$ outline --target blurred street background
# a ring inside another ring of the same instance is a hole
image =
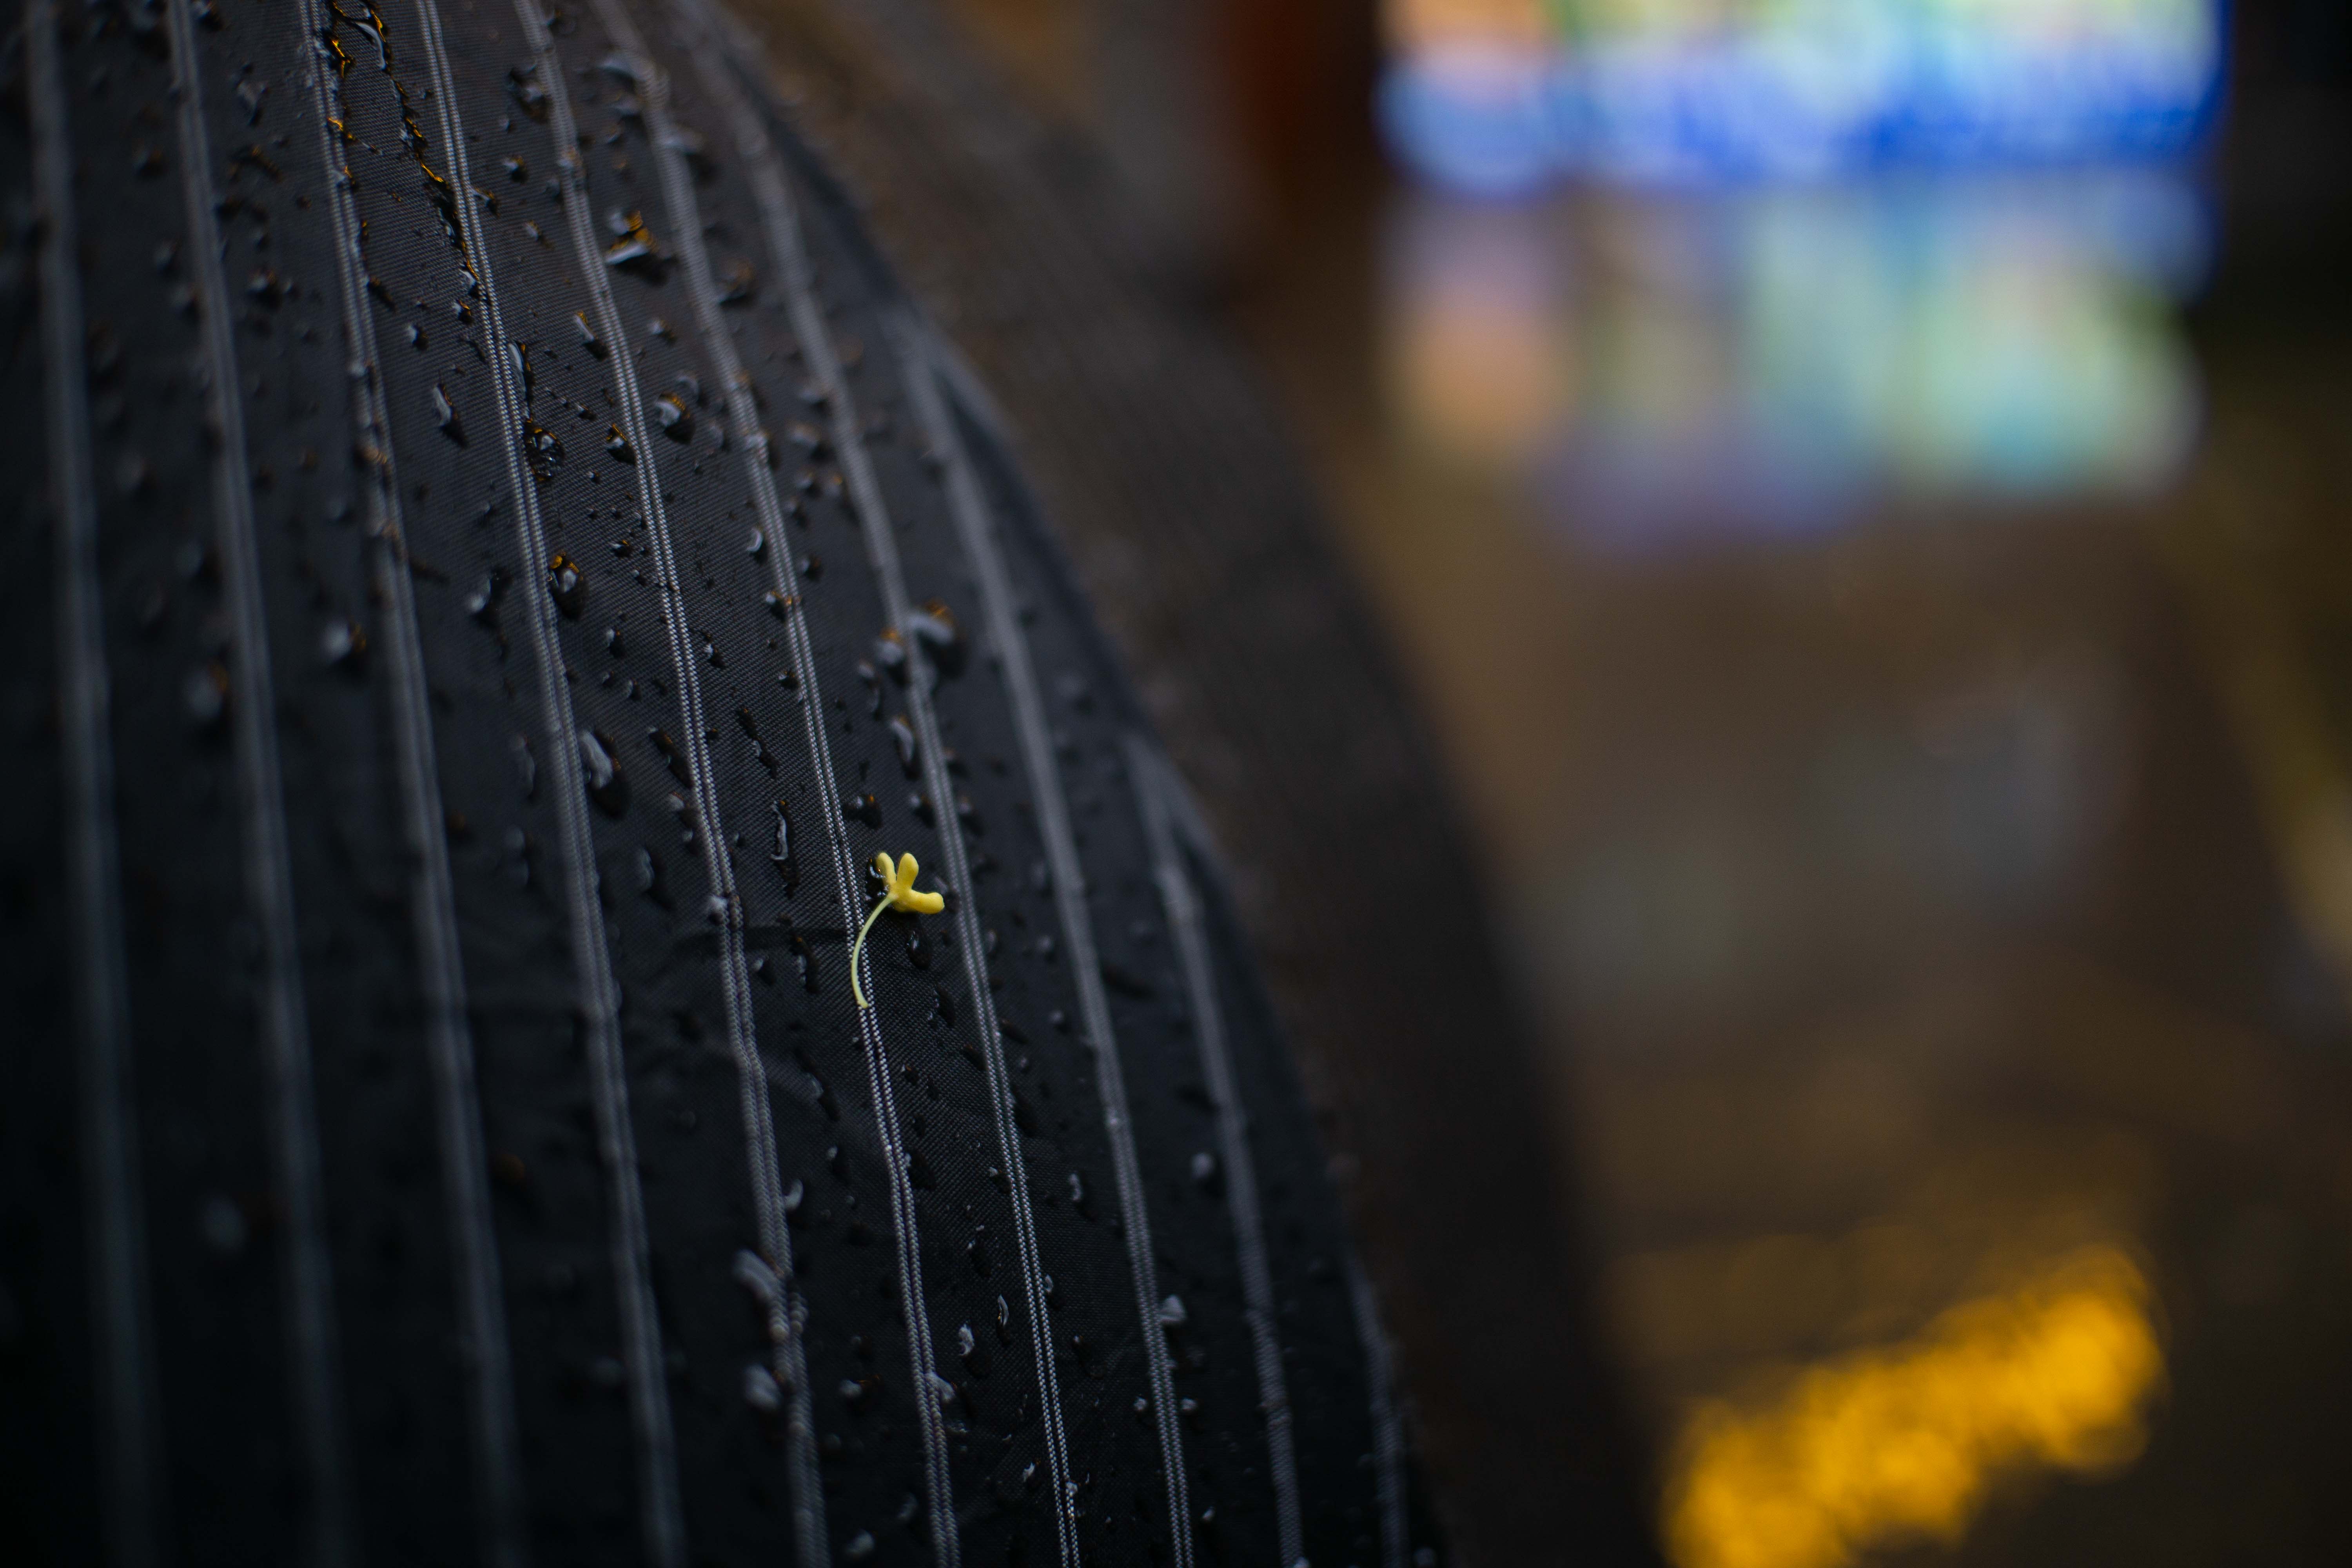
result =
[[[1520,980],[1541,1008],[1569,1210],[1580,1215],[1611,1356],[1642,1436],[1659,1541],[1677,1568],[2352,1563],[2352,13],[2313,0],[930,0],[967,30],[1036,121],[1100,157],[1133,194],[1169,288],[1211,299],[1254,346],[1468,810]]]

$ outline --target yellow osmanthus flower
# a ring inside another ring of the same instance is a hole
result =
[[[879,852],[873,865],[885,882],[885,889],[860,930],[851,955],[852,990],[860,1009],[870,1008],[872,1003],[863,991],[860,972],[863,947],[873,924],[887,909],[917,914],[934,914],[943,911],[946,900],[939,891],[918,891],[913,884],[920,868],[912,853],[902,853],[894,866],[887,852]]]

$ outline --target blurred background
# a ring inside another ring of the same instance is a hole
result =
[[[1381,616],[1469,818],[1512,963],[1540,1018],[1566,1208],[1591,1258],[1601,1337],[1637,1427],[1658,1542],[1676,1568],[2352,1563],[2352,7],[2307,0],[924,0],[968,34],[1035,121],[1097,155],[1131,194],[1166,288],[1210,300],[1245,338],[1317,476],[1338,546]]]

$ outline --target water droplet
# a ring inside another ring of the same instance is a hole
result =
[[[578,736],[585,786],[594,803],[609,815],[617,817],[625,813],[628,800],[626,781],[618,767],[611,742],[598,731],[582,731]]]
[[[608,425],[608,435],[604,445],[607,452],[623,462],[634,464],[635,460],[635,452],[630,441],[616,425]]]
[[[869,1531],[860,1531],[844,1546],[843,1552],[845,1559],[853,1562],[862,1562],[873,1556],[876,1550],[875,1539]]]
[[[617,237],[608,247],[604,258],[611,268],[630,270],[657,284],[661,279],[669,258],[647,227],[641,214],[634,210],[625,213],[614,212],[608,220]]]
[[[1182,1327],[1188,1321],[1189,1314],[1180,1296],[1171,1294],[1161,1300],[1159,1310],[1159,1321],[1163,1328],[1172,1329]]]
[[[750,1290],[764,1308],[781,1307],[785,1300],[782,1281],[763,1258],[748,1249],[740,1249],[734,1258],[733,1277]]]
[[[748,533],[745,544],[746,553],[755,560],[763,558],[767,549],[767,538],[763,531],[755,528]]]
[[[536,82],[536,65],[522,65],[510,68],[507,75],[509,95],[527,117],[537,122],[545,122],[549,113],[549,99],[546,90]]]
[[[437,426],[443,434],[457,445],[464,447],[467,443],[460,423],[443,385],[436,382],[432,390],[432,403]]]
[[[548,563],[548,580],[550,592],[559,608],[567,618],[577,619],[583,610],[588,592],[586,580],[580,568],[565,554],[558,551]]]
[[[322,629],[320,641],[321,655],[330,664],[344,668],[356,668],[365,655],[367,641],[363,629],[349,618],[339,618],[329,622]]]
[[[464,606],[471,617],[486,625],[494,625],[496,604],[506,581],[506,575],[502,570],[494,567],[472,593],[465,598]]]
[[[730,259],[723,268],[719,301],[722,306],[750,302],[757,290],[757,271],[750,261],[739,258]]]
[[[526,457],[537,482],[542,485],[551,483],[555,476],[555,468],[563,461],[565,454],[561,442],[549,429],[533,419],[527,418],[524,424],[523,441]]]
[[[690,173],[698,183],[707,180],[716,168],[709,155],[707,141],[700,132],[685,124],[674,124],[663,138],[664,146],[680,154],[687,163]]]
[[[694,414],[676,392],[667,392],[653,399],[653,408],[664,434],[674,440],[682,443],[690,442],[695,427]]]
[[[191,673],[183,685],[183,703],[191,721],[200,729],[209,729],[220,723],[226,714],[228,692],[228,680],[226,669],[216,663],[205,666]]]
[[[616,626],[607,627],[604,636],[604,646],[611,656],[617,658],[625,656],[625,646],[621,629]]]
[[[787,426],[787,435],[807,456],[811,461],[822,461],[830,454],[830,446],[824,433],[813,425],[803,422],[793,422]]]
[[[943,601],[933,599],[908,617],[907,630],[922,647],[933,668],[945,677],[960,673],[964,660],[964,642],[956,620]]]
[[[974,1353],[976,1347],[976,1338],[969,1323],[960,1325],[958,1331],[958,1353],[961,1358],[969,1358]]]
[[[524,800],[535,799],[538,771],[535,757],[527,738],[520,733],[509,737],[509,751]]]
[[[634,851],[633,868],[636,889],[640,894],[664,909],[672,908],[672,901],[667,891],[662,863],[650,847],[641,845]]]
[[[747,1403],[763,1414],[773,1415],[782,1409],[782,1393],[776,1380],[767,1368],[756,1363],[745,1364],[742,1379],[743,1396]]]
[[[887,724],[897,750],[902,771],[910,779],[917,777],[919,773],[917,739],[910,721],[904,715],[894,715]]]
[[[788,888],[792,879],[793,850],[791,824],[784,802],[781,798],[772,804],[772,838],[769,857],[772,863],[787,874]]]
[[[869,793],[845,795],[841,803],[842,813],[845,818],[863,823],[870,828],[878,829],[882,825],[882,815],[878,801],[875,795]]]

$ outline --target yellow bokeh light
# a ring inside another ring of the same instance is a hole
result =
[[[1950,1308],[1909,1342],[1806,1368],[1778,1399],[1752,1409],[1716,1401],[1701,1408],[1685,1426],[1664,1520],[1669,1548],[1680,1568],[1841,1568],[1872,1547],[1906,1542],[1957,1541],[2000,1476],[2041,1468],[2090,1476],[2130,1461],[2145,1440],[2144,1408],[2162,1380],[2163,1363],[2144,1275],[2120,1249],[2098,1246],[2074,1253],[2016,1289]]]

